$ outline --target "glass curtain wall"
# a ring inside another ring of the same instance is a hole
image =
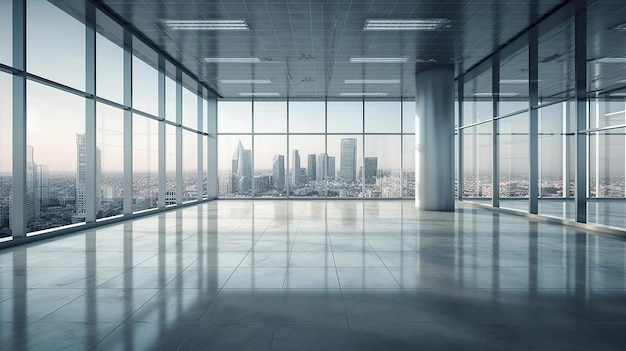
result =
[[[588,154],[589,158],[588,185],[589,199],[587,211],[588,222],[626,229],[626,187],[625,183],[626,167],[626,129],[622,126],[626,125],[626,99],[617,94],[613,96],[603,96],[598,98],[590,99],[589,106],[589,125],[591,130],[588,134]]]
[[[97,203],[98,207],[97,212],[97,218],[105,218],[123,214],[124,176],[124,111],[108,105],[98,103],[96,109],[97,135],[97,142],[96,155],[97,159],[96,168],[96,175],[99,182],[96,189]]]
[[[209,116],[198,109],[198,100],[210,101],[216,99],[205,89],[199,89],[197,80],[185,73],[131,33],[125,33],[127,29],[87,2],[78,1],[53,3],[45,0],[26,0],[26,38],[14,37],[12,31],[12,1],[0,1],[0,64],[11,66],[14,41],[22,39],[26,43],[27,72],[18,71],[22,64],[14,64],[20,75],[13,76],[8,68],[0,72],[0,242],[16,236],[37,235],[90,222],[100,221],[176,203],[176,183],[180,181],[187,195],[182,198],[193,201],[198,199],[200,169],[206,170],[206,163],[199,163],[215,150],[198,147],[198,141],[204,130],[198,130],[200,117],[208,126]],[[13,193],[23,189],[13,189],[13,159],[16,154],[25,156],[23,215],[13,208]],[[13,99],[26,101],[26,125],[13,125]],[[25,76],[26,94],[14,94],[13,80]],[[185,155],[180,172],[189,176],[177,180],[177,152],[179,148]],[[183,77],[185,88],[179,102],[176,82],[172,77]],[[23,129],[26,139],[12,140],[14,128]],[[94,29],[86,27],[88,13],[93,13]],[[171,190],[162,201],[158,198],[159,189]],[[177,125],[178,106],[183,110],[183,122]],[[165,99],[166,111],[159,111],[159,99]],[[159,180],[160,171],[169,175],[162,185]],[[162,73],[167,75],[165,86],[158,83]],[[132,159],[132,173],[123,161]],[[159,60],[165,63],[164,72],[159,72]],[[91,34],[95,40],[92,50],[88,44]],[[175,137],[182,128],[184,137],[180,140]],[[159,131],[164,123],[167,127],[162,136]],[[166,146],[164,155],[160,155],[162,143]],[[24,153],[15,153],[16,148],[24,148]],[[131,208],[124,208],[125,202],[132,203]],[[161,156],[167,161],[160,167]],[[133,48],[126,55],[124,47]],[[97,9],[90,12],[90,5]]]
[[[461,157],[457,162],[462,168],[463,200],[478,201],[487,194],[486,188],[497,186],[499,191],[492,204],[505,208],[573,221],[584,222],[626,230],[626,92],[624,70],[617,64],[594,59],[600,56],[598,48],[585,42],[576,42],[574,34],[574,12],[570,9],[560,9],[563,20],[556,26],[539,24],[536,29],[501,49],[494,57],[494,62],[486,62],[463,74],[464,94],[460,96],[463,119],[459,129],[462,136]],[[579,45],[586,45],[587,55],[587,102],[584,111],[576,111],[575,51]],[[576,213],[574,201],[578,191],[587,192],[582,197],[586,202],[582,213]],[[498,67],[497,85],[493,86],[492,67]],[[498,98],[497,111],[490,111],[493,102],[492,98]],[[576,172],[581,170],[584,176],[578,175],[582,180],[576,182]],[[493,137],[493,130],[497,130],[497,138]],[[586,137],[576,139],[577,133]],[[490,174],[496,175],[497,179],[490,179]]]
[[[13,10],[12,5],[12,1],[0,1],[0,48],[3,48],[0,51],[0,63],[7,65],[12,65],[12,57],[13,53],[12,42],[13,33],[12,28],[13,24],[12,15]]]
[[[460,131],[463,137],[463,159],[456,162],[463,162],[463,174],[462,178],[463,192],[462,196],[470,201],[490,203],[493,195],[493,177],[492,168],[493,156],[492,151],[493,137],[493,107],[492,84],[492,73],[490,69],[474,79],[464,84],[464,95],[462,104],[464,128]]]
[[[0,241],[11,238],[12,198],[12,123],[12,79],[11,75],[0,72]]]
[[[387,100],[347,101],[247,101],[219,100],[218,105],[219,197],[288,197],[311,198],[321,197],[340,198],[391,198],[414,197],[414,151],[414,101]]]

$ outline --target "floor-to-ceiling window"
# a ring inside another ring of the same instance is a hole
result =
[[[294,153],[299,156],[300,167],[306,168],[306,182],[298,187],[291,187],[290,169],[286,169],[284,181],[282,169],[283,158],[279,157],[273,161],[277,171],[275,178],[279,184],[284,184],[290,188],[289,197],[324,197],[326,193],[326,184],[335,180],[335,159],[333,155],[332,164],[326,151],[326,140],[325,136],[326,124],[325,101],[289,101],[289,148],[287,156],[290,161],[290,165],[294,164]]]
[[[252,103],[249,101],[229,101],[218,103],[218,145],[218,183],[220,197],[248,197],[252,195],[252,139],[251,135],[252,129]]]
[[[41,0],[27,0],[25,8],[13,10],[12,1],[1,1],[0,7],[0,241],[9,240],[14,236],[39,235],[89,222],[100,221],[176,203],[176,174],[180,171],[185,200],[197,200],[206,187],[204,158],[216,150],[201,141],[208,125],[215,122],[197,109],[200,101],[215,101],[215,97],[194,78],[118,22],[99,10],[98,5],[86,2],[52,2]],[[24,159],[24,182],[13,179],[15,157]],[[26,19],[25,30],[13,33],[13,16],[22,16]],[[14,47],[25,45],[25,62],[14,61]],[[178,94],[177,77],[184,78],[184,94]],[[24,201],[14,200],[14,191],[25,193]],[[19,114],[23,110],[25,123],[14,123]],[[179,168],[177,149],[185,156]],[[163,199],[159,199],[159,189],[169,190]],[[205,122],[201,131],[198,122],[201,117]],[[160,180],[161,171],[166,173],[165,181]],[[183,138],[176,137],[183,128]],[[165,109],[159,109],[162,98]],[[23,133],[25,138],[12,138]]]
[[[85,99],[78,96],[34,82],[27,82],[27,135],[26,166],[27,170],[26,189],[26,211],[28,232],[33,232],[85,221],[86,207],[86,146],[88,141],[85,134]]]
[[[219,197],[280,197],[284,196],[304,198],[328,197],[333,198],[362,198],[366,197],[387,198],[414,197],[414,161],[414,101],[386,100],[374,100],[346,101],[330,100],[257,100],[253,101],[222,100],[218,102],[219,193]]]
[[[614,53],[619,28],[602,29],[590,24],[581,31],[575,26],[576,16],[593,18],[595,9],[590,6],[588,14],[575,14],[571,7],[564,7],[553,14],[562,18],[557,22],[545,22],[533,27],[527,34],[498,50],[490,62],[486,61],[463,74],[464,94],[458,98],[462,100],[463,120],[459,130],[462,134],[461,157],[458,161],[462,171],[463,198],[468,201],[477,201],[486,194],[485,186],[497,186],[496,198],[485,202],[504,208],[568,220],[583,222],[624,230],[626,226],[626,141],[624,129],[626,122],[626,91],[622,57]],[[484,115],[492,115],[493,121],[483,122],[478,116],[496,105],[497,109]],[[596,38],[605,37],[609,42],[576,39],[586,30],[585,36]],[[487,178],[487,174],[496,175],[496,180]],[[484,79],[493,69],[494,76]]]
[[[96,190],[97,218],[104,218],[119,215],[123,213],[124,155],[124,116],[123,111],[114,107],[103,104],[97,104],[96,110],[97,130],[96,167],[97,186]]]
[[[0,72],[0,241],[11,236],[12,180],[12,101],[11,81],[12,77],[8,74]]]

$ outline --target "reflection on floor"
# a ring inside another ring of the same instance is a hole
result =
[[[589,199],[587,206],[587,223],[613,227],[620,229],[626,230],[626,199]],[[539,214],[541,215],[570,220],[575,221],[575,204],[573,199],[563,199],[549,198],[549,199],[539,199]],[[502,199],[499,206],[504,209],[511,209],[519,211],[528,212],[528,199]],[[490,205],[492,199],[472,199],[466,201]]]
[[[625,241],[481,209],[459,208],[455,213],[417,212],[411,201],[217,201],[106,227],[0,251],[0,345],[7,350],[140,350],[144,349],[273,350],[467,350],[476,349],[523,350],[623,350],[626,337],[626,247]]]

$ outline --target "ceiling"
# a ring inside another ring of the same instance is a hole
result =
[[[414,80],[416,68],[442,64],[454,66],[457,74],[465,72],[516,38],[539,19],[555,12],[560,13],[574,2],[559,0],[451,0],[447,1],[385,0],[322,1],[310,0],[189,0],[94,0],[100,5],[183,66],[205,84],[224,98],[242,98],[241,94],[266,93],[297,99],[341,98],[344,93],[386,93],[390,98],[414,97]],[[626,22],[626,7],[621,0],[588,0],[588,20],[587,43],[589,92],[619,91],[626,86],[626,63],[600,64],[593,61],[600,57],[626,57],[626,31],[609,30],[613,25]],[[559,98],[572,96],[574,89],[574,17],[569,15],[541,30],[539,50],[540,97]],[[364,31],[366,19],[428,19],[441,18],[449,20],[449,28],[427,31],[388,30],[384,31]],[[162,22],[166,20],[204,20],[211,19],[244,20],[250,29],[245,31],[185,30],[171,29]],[[503,80],[526,79],[528,70],[528,49],[523,47],[518,51],[502,58],[500,75]],[[407,57],[405,63],[350,63],[350,57]],[[261,63],[208,63],[201,59],[208,57],[258,57]],[[490,91],[491,79],[488,70],[472,84],[470,94]],[[501,92],[527,96],[528,85],[501,84]],[[346,80],[382,80],[393,82],[346,84]],[[221,82],[225,80],[254,80],[266,80],[264,84]],[[69,3],[73,0],[52,0],[56,3]]]
[[[281,97],[302,98],[339,97],[343,93],[387,93],[389,97],[414,96],[415,60],[436,60],[438,64],[454,64],[458,72],[475,64],[562,3],[562,0],[521,1],[517,0],[384,1],[380,0],[339,1],[293,0],[266,0],[191,1],[169,0],[139,1],[98,0],[188,69],[223,97],[232,98],[241,97],[240,93],[278,93]],[[450,28],[430,31],[363,31],[366,19],[410,19],[444,18],[449,20]],[[164,25],[162,19],[188,20],[209,19],[245,20],[251,30],[242,31],[174,30]],[[350,57],[409,57],[407,63],[349,63]],[[260,57],[262,63],[207,63],[200,60],[206,57]],[[375,79],[400,80],[400,83],[374,84],[345,84],[344,80]],[[248,79],[272,80],[270,84],[225,84],[219,80],[244,80]]]

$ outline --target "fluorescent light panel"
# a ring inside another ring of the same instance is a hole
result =
[[[526,84],[530,81],[526,79],[502,79],[504,80],[500,80],[500,84]]]
[[[279,96],[279,93],[239,93],[240,96],[253,97],[251,96],[266,97],[272,97]]]
[[[347,97],[381,97],[386,96],[389,94],[387,93],[340,93],[340,96]]]
[[[401,80],[393,79],[364,79],[360,80],[358,79],[356,80],[345,80],[344,83],[347,84],[399,84]]]
[[[498,96],[505,97],[512,97],[517,96],[520,94],[518,93],[499,93]],[[474,93],[473,96],[478,97],[490,97],[494,94],[492,93]]]
[[[626,97],[626,93],[611,93],[613,94],[609,94],[609,96],[614,97]]]
[[[243,20],[162,20],[163,23],[170,28],[176,30],[249,30],[247,23]]]
[[[626,63],[626,57],[603,57],[595,60],[593,61],[596,63]]]
[[[363,30],[437,30],[447,28],[450,22],[448,19],[440,18],[435,18],[431,19],[367,19]]]
[[[615,30],[625,30],[626,32],[626,23],[623,23],[616,25],[610,28],[610,29]]]
[[[205,58],[201,59],[205,62],[210,63],[259,63],[262,61],[257,57],[211,57],[207,58]]]
[[[350,60],[351,63],[403,63],[408,61],[410,59],[407,57],[351,57]]]
[[[234,79],[223,79],[219,81],[223,84],[270,84],[273,82],[269,79],[238,79],[240,80]]]

